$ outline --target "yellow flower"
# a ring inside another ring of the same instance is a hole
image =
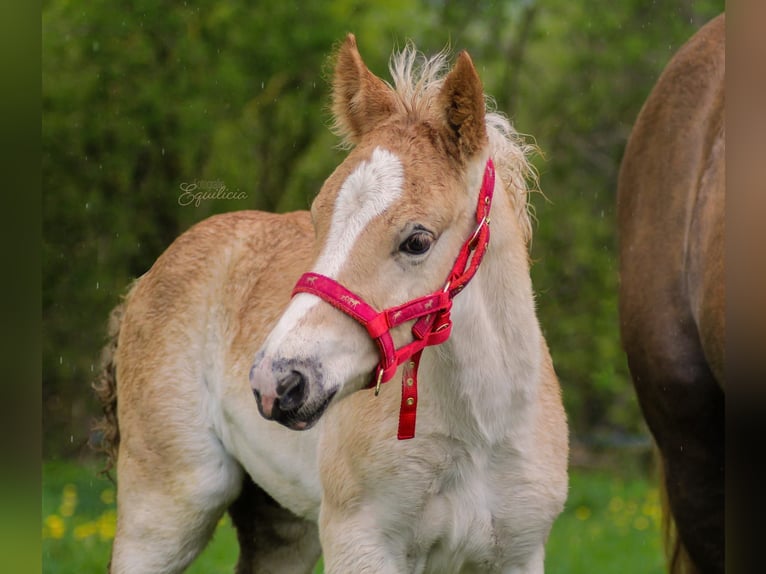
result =
[[[645,516],[652,517],[656,514],[658,514],[661,512],[658,504],[653,504],[646,501],[642,506],[642,512]]]
[[[67,484],[64,488],[62,495],[62,498],[59,510],[60,516],[70,517],[74,514],[77,504],[77,490],[75,485],[71,484]]]
[[[609,509],[612,513],[616,513],[621,511],[624,507],[624,501],[619,497],[613,497],[609,503]]]
[[[638,516],[633,523],[634,527],[638,530],[646,530],[649,526],[649,519],[645,516]]]
[[[100,539],[103,541],[113,540],[116,528],[116,512],[113,510],[107,510],[98,518],[98,531]]]
[[[77,540],[82,540],[94,535],[98,532],[99,526],[97,522],[91,521],[77,526],[73,532],[74,538]]]
[[[591,515],[591,510],[586,506],[579,506],[575,511],[575,515],[578,520],[584,521],[588,519]]]
[[[113,504],[115,500],[115,493],[113,489],[109,488],[101,492],[100,499],[104,504],[109,505]]]
[[[46,517],[44,521],[43,538],[61,539],[64,536],[66,529],[64,522],[60,516],[54,514]]]

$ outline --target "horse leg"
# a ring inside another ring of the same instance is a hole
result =
[[[531,554],[528,561],[524,565],[520,566],[515,565],[506,571],[504,571],[504,574],[544,574],[544,562],[545,550],[544,545],[542,545]]]
[[[415,571],[412,564],[407,564],[405,552],[390,552],[383,534],[383,529],[379,528],[372,514],[361,509],[343,509],[330,501],[324,496],[320,513],[321,542],[324,555],[324,569],[326,574],[396,574]]]
[[[662,378],[631,366],[644,415],[661,452],[668,501],[680,540],[698,571],[704,573],[724,573],[724,394],[705,365],[691,366],[687,364],[682,370],[671,366]]]
[[[321,554],[317,524],[298,517],[281,506],[251,480],[249,476],[245,476],[241,494],[228,509],[237,533],[240,549],[240,554],[236,569],[236,574],[311,574]]]
[[[662,448],[666,490],[679,537],[689,555],[701,573],[724,573],[724,482],[723,421],[722,416],[707,420],[709,427],[701,435],[691,431],[684,436],[677,434],[667,437]]]
[[[109,570],[110,574],[168,574],[182,572],[202,550],[211,537],[221,516],[240,488],[242,471],[223,449],[216,439],[198,430],[183,441],[176,440],[175,445],[183,444],[187,450],[182,455],[177,448],[173,457],[162,456],[163,447],[135,449],[138,445],[152,444],[128,432],[124,433],[118,460],[118,480],[117,497],[118,517]]]

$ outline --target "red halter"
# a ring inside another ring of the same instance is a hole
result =
[[[361,298],[333,279],[317,273],[307,273],[301,276],[293,289],[292,296],[302,292],[313,294],[355,319],[365,328],[378,347],[381,358],[369,388],[375,385],[375,395],[379,393],[380,385],[393,377],[399,365],[406,362],[403,372],[398,436],[400,440],[414,437],[417,405],[417,373],[422,350],[427,346],[441,344],[449,338],[452,326],[450,315],[452,300],[470,281],[481,263],[489,242],[489,214],[496,175],[491,158],[487,162],[475,216],[477,225],[473,233],[462,246],[452,269],[442,290],[378,312]],[[399,325],[413,320],[413,342],[396,349],[389,331]]]

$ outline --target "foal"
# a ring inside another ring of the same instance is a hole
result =
[[[486,111],[481,81],[465,52],[447,74],[444,55],[422,60],[411,47],[392,58],[393,87],[368,71],[350,34],[338,52],[333,81],[333,108],[337,130],[353,150],[323,185],[308,214],[229,213],[205,220],[180,236],[128,293],[116,330],[113,366],[107,365],[101,389],[107,411],[116,402],[119,421],[118,522],[111,565],[112,573],[181,572],[205,545],[222,513],[230,506],[242,548],[237,572],[310,573],[322,549],[326,571],[333,574],[456,573],[543,573],[544,545],[554,519],[562,511],[567,489],[567,430],[558,382],[536,317],[526,248],[530,237],[525,178],[529,173],[525,147],[504,117]],[[389,309],[376,341],[353,313]],[[378,357],[386,336],[392,352],[417,343],[420,326],[425,326],[424,344],[442,342],[408,358],[406,352]],[[455,275],[457,254],[466,252],[465,273]],[[405,373],[402,383],[364,390]],[[427,295],[417,312],[401,304]],[[491,247],[482,260],[491,217]],[[334,296],[309,288],[322,283]]]

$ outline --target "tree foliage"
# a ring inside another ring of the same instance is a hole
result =
[[[702,24],[723,9],[723,0],[688,0],[676,3],[510,0],[506,2],[391,1],[382,5],[363,0],[251,3],[242,1],[179,3],[138,0],[120,8],[107,1],[48,0],[43,9],[43,222],[44,408],[48,453],[62,453],[83,442],[95,406],[88,388],[97,366],[106,318],[133,277],[140,276],[183,229],[215,212],[251,208],[281,211],[306,208],[324,179],[343,158],[328,128],[327,56],[348,30],[356,33],[364,57],[375,73],[385,76],[389,52],[411,38],[422,51],[433,52],[447,46],[469,50],[500,110],[509,114],[520,131],[534,136],[545,157],[537,160],[544,194],[533,198],[539,223],[533,245],[533,272],[541,317],[564,390],[565,400],[575,432],[636,431],[641,423],[627,374],[617,332],[614,203],[618,164],[631,125],[658,74],[671,55]],[[216,181],[241,198],[180,206],[181,185]]]

